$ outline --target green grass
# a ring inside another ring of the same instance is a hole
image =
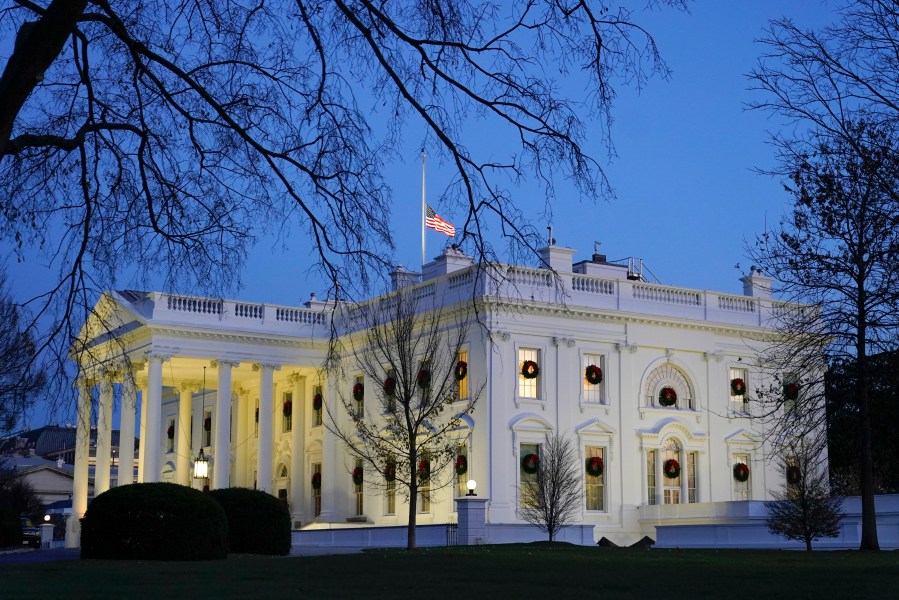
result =
[[[899,579],[899,552],[866,553],[845,552],[743,551],[620,549],[536,544],[423,549],[410,553],[394,549],[347,555],[271,558],[235,554],[223,561],[177,562],[117,561],[64,561],[30,565],[0,565],[0,597],[7,598],[251,598],[255,600],[266,598],[513,598],[545,600],[562,600],[573,596],[605,598],[765,598],[895,598]]]

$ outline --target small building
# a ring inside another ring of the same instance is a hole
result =
[[[703,504],[764,499],[784,481],[753,419],[752,390],[770,384],[746,338],[760,339],[779,304],[770,297],[770,280],[757,270],[742,278],[743,295],[675,287],[646,281],[637,261],[614,265],[598,254],[574,264],[572,249],[552,245],[541,250],[542,266],[478,265],[452,247],[424,267],[422,275],[403,272],[394,281],[446,307],[474,301],[481,321],[470,329],[460,358],[469,366],[459,394],[484,386],[484,392],[456,435],[468,469],[461,477],[477,480],[478,495],[487,498],[487,542],[534,540],[542,536],[519,516],[521,486],[528,484],[528,455],[538,455],[547,432],[559,431],[575,440],[582,471],[582,503],[576,524],[565,535],[574,542],[592,544],[604,537],[620,545],[655,536],[655,527],[677,520],[678,507],[690,506],[691,522],[702,522]],[[401,500],[351,481],[353,458],[323,424],[326,412],[312,400],[317,397],[336,414],[339,393],[348,394],[361,375],[351,369],[342,376],[322,370],[332,328],[333,304],[312,298],[302,306],[281,306],[153,292],[111,291],[103,295],[81,333],[79,422],[89,422],[92,395],[99,389],[99,457],[112,441],[104,431],[115,402],[120,404],[122,436],[132,435],[139,410],[140,447],[137,481],[169,481],[196,487],[254,486],[285,500],[299,537],[344,530],[357,539],[388,539],[363,535],[362,531],[387,531],[407,522]],[[418,515],[418,525],[441,525],[456,519],[454,497],[465,494],[464,479],[434,493]],[[73,511],[80,516],[86,510],[88,433],[78,430]],[[201,451],[210,458],[210,478],[201,482],[192,477],[193,460]],[[98,494],[110,485],[99,459],[94,483]],[[524,377],[521,369],[529,361],[540,367],[537,377]],[[735,477],[737,463],[746,464],[748,477]],[[77,530],[71,530],[68,544],[77,545]],[[358,334],[350,327],[337,335]]]

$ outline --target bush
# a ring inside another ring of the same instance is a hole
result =
[[[168,560],[191,560],[224,559],[227,554],[227,519],[220,505],[207,494],[188,487],[169,483],[143,483],[117,487],[103,493],[92,501],[82,521],[81,544],[81,558]]]
[[[22,530],[20,516],[13,511],[3,508],[0,511],[0,548],[8,546],[22,546]]]
[[[291,545],[291,533],[290,518],[287,508],[275,497],[262,491],[243,488],[227,488],[210,491],[210,495],[219,502],[227,515],[229,530],[229,552],[274,555],[285,555],[289,553]]]

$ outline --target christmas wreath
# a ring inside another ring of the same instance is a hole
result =
[[[386,481],[390,482],[395,481],[396,477],[396,464],[392,462],[388,462],[385,466],[384,471],[384,476]]]
[[[175,430],[173,423],[171,426],[170,424],[167,430],[167,436],[169,440],[173,439],[174,438]]]
[[[388,376],[383,383],[383,389],[385,394],[389,397],[394,397],[396,390],[396,381],[394,377]]]
[[[454,371],[456,382],[461,381],[467,376],[468,366],[465,361],[458,361]]]
[[[521,371],[521,375],[526,379],[533,379],[538,376],[540,371],[539,367],[535,361],[531,360],[525,360],[522,365]]]
[[[524,472],[528,474],[533,474],[537,473],[539,466],[539,459],[537,455],[532,453],[529,453],[522,458],[521,463],[521,467]]]
[[[427,459],[423,459],[418,462],[417,469],[417,474],[419,479],[423,482],[428,480],[430,476],[430,461]]]
[[[431,382],[431,375],[430,371],[426,368],[421,368],[417,375],[417,383],[420,388],[424,389],[428,388]]]
[[[204,425],[203,423],[204,430],[208,432],[211,431],[211,416],[207,416],[204,420]]]
[[[586,459],[586,471],[588,475],[595,477],[601,476],[604,469],[604,465],[602,457],[591,457]]]
[[[797,400],[799,393],[799,385],[796,383],[788,383],[783,386],[784,397],[788,400]]]
[[[311,485],[313,489],[321,489],[321,473],[315,471],[311,478]]]
[[[735,480],[739,482],[745,482],[748,480],[750,471],[748,466],[744,463],[740,462],[735,464],[733,468],[733,475]]]
[[[585,368],[585,377],[588,383],[592,385],[596,385],[602,382],[603,378],[603,374],[602,370],[597,365],[591,364]]]
[[[679,462],[675,459],[668,459],[664,464],[663,471],[666,477],[670,479],[675,479],[680,475],[681,469]]]
[[[290,417],[292,413],[292,400],[288,400],[283,403],[283,415],[286,417]]]
[[[746,386],[745,381],[741,378],[735,378],[731,380],[731,391],[732,395],[737,396],[743,396],[746,391]]]
[[[787,468],[786,473],[786,479],[788,484],[795,485],[799,483],[801,479],[801,472],[799,466],[792,465]]]
[[[466,456],[462,455],[457,455],[455,463],[455,472],[459,475],[464,475],[468,469],[467,464],[467,460]]]
[[[352,389],[352,393],[353,397],[357,402],[361,402],[364,398],[364,386],[361,382],[355,384]]]
[[[675,405],[677,401],[677,393],[673,388],[669,387],[665,387],[660,390],[659,394],[658,399],[659,404],[664,407],[669,407]]]
[[[316,393],[313,398],[313,410],[317,411],[321,410],[323,402],[323,398],[321,393]]]
[[[355,485],[361,485],[363,482],[363,471],[362,467],[355,467],[352,473],[352,480]]]

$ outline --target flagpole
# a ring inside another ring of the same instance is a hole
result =
[[[425,160],[426,156],[424,148],[422,148],[421,153],[422,168],[421,203],[421,233],[422,253],[421,258],[422,270],[425,263],[426,249],[425,213],[426,209],[425,190],[426,186],[425,173]]]

